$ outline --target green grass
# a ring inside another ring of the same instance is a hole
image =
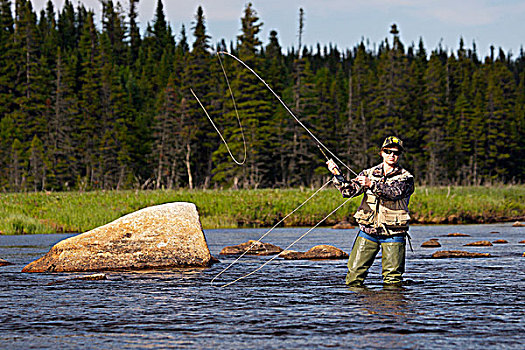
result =
[[[112,221],[125,214],[153,205],[179,201],[193,202],[197,205],[204,228],[260,227],[272,226],[314,193],[314,190],[288,189],[263,189],[261,190],[202,190],[114,191],[43,193],[16,193],[0,195],[0,232],[7,234],[22,234],[68,232],[84,232]],[[410,208],[416,223],[457,223],[490,222],[523,218],[525,214],[525,186],[515,186],[473,187],[436,187],[430,188],[418,187],[411,201]],[[318,222],[344,200],[335,189],[322,191],[303,207],[283,223],[287,226],[310,226]],[[345,219],[349,219],[359,204],[360,199],[353,199],[328,219],[325,224],[330,225]]]
[[[482,223],[513,220],[523,220],[525,216],[525,185],[480,187],[439,187],[429,188],[421,187],[417,188],[410,206],[411,211],[416,220],[425,223]]]

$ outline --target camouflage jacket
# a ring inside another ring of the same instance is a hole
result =
[[[340,190],[344,197],[350,197],[364,194],[361,203],[354,217],[359,224],[361,229],[368,234],[373,234],[388,235],[399,234],[407,232],[410,218],[408,208],[409,200],[411,195],[414,191],[414,180],[412,175],[407,171],[399,166],[396,166],[387,176],[383,172],[383,166],[380,164],[376,166],[362,171],[359,175],[368,177],[371,181],[371,186],[368,188],[363,188],[354,180],[346,181],[343,176],[336,176],[334,179],[335,186]]]

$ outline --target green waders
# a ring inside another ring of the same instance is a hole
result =
[[[405,243],[391,242],[386,243],[381,243],[382,251],[382,269],[383,283],[388,284],[397,284],[402,282],[402,276],[405,270],[405,253],[406,255]]]
[[[390,242],[380,243],[372,241],[358,235],[356,239],[349,258],[348,265],[348,272],[346,278],[346,285],[359,285],[363,283],[368,273],[368,271],[381,247],[382,249],[382,267],[383,283],[388,284],[402,283],[402,275],[405,269],[405,243],[395,242]]]

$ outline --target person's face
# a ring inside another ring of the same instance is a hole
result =
[[[383,149],[382,149],[381,153],[384,163],[389,164],[387,165],[393,166],[398,162],[401,155],[401,151],[398,147],[394,146],[390,146]]]

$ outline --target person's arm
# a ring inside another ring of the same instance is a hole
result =
[[[344,177],[339,169],[333,160],[329,160],[327,163],[328,168],[334,176],[333,182],[336,188],[342,193],[343,197],[350,198],[348,197],[356,196],[364,188],[357,182],[356,178],[349,182]],[[360,175],[364,175],[363,171]]]
[[[383,199],[394,201],[409,197],[414,191],[414,178],[410,175],[402,179],[389,182],[385,183],[381,182],[372,182],[370,189],[375,195]]]
[[[360,184],[355,181],[355,179],[348,181],[341,175],[335,175],[333,181],[333,182],[335,186],[342,194],[344,198],[348,198],[354,196],[356,196],[361,193],[363,189],[364,188],[360,186]]]

